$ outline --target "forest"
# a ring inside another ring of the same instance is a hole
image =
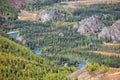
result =
[[[73,25],[78,22],[93,15],[97,15],[102,22],[108,27],[110,26],[116,21],[120,19],[120,3],[110,4],[101,4],[85,5],[81,5],[74,9],[65,9],[59,2],[62,0],[37,0],[37,2],[24,5],[22,5],[19,9],[15,8],[5,0],[4,1],[0,0],[0,80],[37,80],[35,79],[42,80],[69,80],[67,77],[72,73],[77,70],[80,70],[77,66],[80,61],[84,61],[87,63],[86,67],[88,71],[106,70],[107,71],[111,70],[114,68],[120,68],[120,56],[115,56],[117,55],[110,56],[96,53],[95,51],[101,52],[105,52],[117,54],[119,55],[120,53],[120,41],[115,45],[111,46],[103,44],[105,43],[111,43],[113,42],[109,39],[99,39],[97,38],[97,34],[92,33],[86,36],[87,35],[81,35],[73,29]],[[48,10],[53,8],[54,4],[57,4],[56,9],[60,11],[63,16],[59,19],[54,21],[48,21],[44,23],[38,20],[34,21],[30,21],[28,20],[24,21],[20,20],[17,19],[20,9],[28,11],[39,11],[42,9],[46,9]],[[8,35],[9,34],[6,33],[14,31],[19,31],[18,37],[22,36],[26,42],[22,44],[14,38],[13,37]],[[36,54],[33,50],[37,48],[41,49],[41,54]],[[93,43],[92,45],[90,44]]]
[[[14,80],[18,79],[20,80],[27,79],[31,79],[35,80],[34,79],[46,80],[50,79],[48,80],[62,80],[68,75],[72,72],[76,70],[76,68],[72,67],[60,67],[53,62],[51,62],[47,59],[35,54],[29,49],[24,46],[21,46],[21,45],[14,42],[2,36],[0,36],[0,45],[1,43],[0,50],[0,79],[2,80],[7,79],[11,80],[16,79]],[[62,74],[65,73],[67,74]]]
[[[7,2],[7,0],[0,0],[0,14],[3,18],[8,18],[8,19],[17,19],[17,14],[19,10],[15,9],[12,5]],[[0,18],[2,18],[0,17]],[[0,20],[1,20],[1,19]]]

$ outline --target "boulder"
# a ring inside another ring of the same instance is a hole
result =
[[[26,42],[26,40],[22,37],[24,36],[17,36],[16,39],[16,41],[18,41],[23,44],[27,43]]]
[[[59,35],[60,37],[64,37],[64,33],[60,32]]]
[[[54,9],[55,10],[43,10],[38,14],[36,15],[36,19],[41,21],[44,22],[52,20],[55,20],[59,18],[60,16],[60,12],[58,10]]]

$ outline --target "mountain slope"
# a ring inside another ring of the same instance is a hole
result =
[[[0,0],[0,17],[9,18],[17,18],[17,13],[18,11],[8,2],[6,1],[8,0]]]
[[[77,71],[76,71],[69,76],[70,80],[75,80],[73,79],[78,80],[119,80],[120,79],[120,75],[119,77],[120,73],[120,69],[118,68],[119,69],[114,69],[107,72],[103,70],[93,71],[95,72],[89,72],[84,68],[82,69],[81,69]]]
[[[32,3],[36,0],[6,0],[15,7],[18,8],[22,5],[24,5],[28,3]]]
[[[14,80],[12,79],[17,80],[24,80],[24,79],[28,80],[32,79],[32,80],[36,79],[41,80],[49,80],[47,79],[51,80],[55,79],[56,80],[62,80],[73,71],[74,71],[74,70],[67,68],[57,66],[54,62],[51,61],[51,62],[44,58],[43,58],[39,55],[34,54],[34,53],[27,48],[16,43],[2,36],[0,36],[0,64],[1,62],[0,67],[0,80],[7,80],[5,79]],[[65,74],[63,76],[63,73],[67,73]]]

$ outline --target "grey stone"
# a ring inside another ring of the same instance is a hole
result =
[[[41,21],[42,22],[50,21],[51,20],[55,20],[59,18],[60,16],[60,12],[58,10],[54,9],[52,10],[43,10],[38,14],[36,15],[36,19]]]
[[[111,38],[113,42],[113,43],[117,43],[120,39],[120,20],[119,20],[115,22],[112,26],[103,28],[101,32],[98,34],[98,38],[100,39],[101,38],[105,38],[103,39],[107,38]]]
[[[82,20],[78,23],[73,26],[73,29],[78,29],[77,32],[78,32],[82,35],[84,35],[88,33],[91,33],[92,31],[92,33],[97,30],[99,29],[103,29],[101,28],[105,27],[103,23],[98,19],[98,16],[94,15],[94,16],[87,18],[83,20]]]

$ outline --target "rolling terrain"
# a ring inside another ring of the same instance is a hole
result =
[[[70,74],[72,69],[71,67],[71,69],[66,67],[67,68],[63,68],[58,66],[53,62],[53,63],[49,61],[49,60],[44,57],[44,58],[39,55],[35,54],[29,49],[24,46],[23,46],[12,41],[8,39],[7,38],[0,35],[0,64],[1,62],[0,67],[0,80],[7,80],[5,79],[14,80],[12,79],[19,80],[23,79],[32,80],[30,79],[34,80],[35,79],[46,80],[50,79],[49,80],[57,79],[55,80],[63,80],[65,77],[66,76]],[[66,75],[65,75],[61,76],[63,75],[60,75],[64,73],[66,73]],[[72,72],[73,72],[75,68],[74,67]],[[57,71],[60,70],[59,72]]]
[[[0,0],[0,80],[84,80],[119,80],[120,78],[120,20],[120,0]]]

